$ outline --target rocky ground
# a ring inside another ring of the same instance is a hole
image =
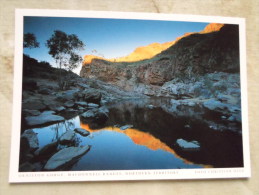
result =
[[[24,71],[23,80],[22,103],[21,145],[20,160],[20,171],[31,171],[37,169],[37,165],[30,163],[42,159],[49,159],[43,170],[61,170],[64,166],[68,166],[88,151],[90,150],[90,146],[79,148],[74,146],[74,138],[76,133],[86,136],[90,133],[81,129],[75,129],[67,132],[56,141],[41,148],[39,146],[37,135],[30,129],[37,127],[42,127],[67,120],[80,114],[84,117],[93,120],[96,124],[101,123],[107,120],[109,110],[105,106],[108,102],[117,101],[123,99],[128,99],[145,97],[145,95],[125,91],[119,88],[98,80],[82,78],[74,74],[62,70],[62,74],[64,85],[60,87],[58,78],[59,70],[51,67],[45,63],[39,63],[35,60],[27,56],[24,56]],[[58,144],[64,144],[63,150],[58,150]],[[54,154],[53,158],[49,158]]]
[[[55,69],[45,62],[41,62],[24,55],[23,74],[21,141],[20,171],[26,171],[37,170],[37,165],[30,163],[38,159],[46,159],[44,170],[62,170],[64,166],[68,166],[90,150],[89,146],[78,147],[73,144],[76,133],[85,136],[90,135],[86,130],[75,129],[68,131],[56,141],[39,149],[37,135],[30,129],[64,121],[80,114],[83,117],[92,121],[98,125],[107,120],[109,111],[104,105],[120,100],[125,99],[156,97],[170,98],[170,105],[161,105],[162,109],[173,115],[184,116],[190,115],[193,119],[202,121],[213,130],[240,132],[242,122],[241,117],[241,99],[239,65],[238,34],[238,28],[234,25],[225,25],[217,32],[193,34],[180,38],[177,43],[152,59],[131,63],[114,63],[99,59],[94,59],[91,63],[83,67],[79,76],[64,70]],[[199,148],[199,143],[189,143],[184,140],[179,140],[177,145],[188,145]],[[214,113],[213,120],[202,117],[206,111]],[[199,107],[202,113],[197,113],[194,107]],[[151,110],[155,105],[147,105]],[[224,123],[216,123],[218,118]],[[57,148],[61,144],[63,148]]]

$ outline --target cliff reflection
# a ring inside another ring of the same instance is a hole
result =
[[[109,105],[109,119],[100,127],[96,128],[96,125],[88,121],[85,121],[81,116],[80,119],[81,127],[92,132],[103,130],[115,131],[127,135],[136,144],[145,146],[152,150],[162,150],[171,153],[189,163],[208,165],[214,167],[238,167],[243,166],[242,151],[242,136],[236,133],[229,131],[217,131],[210,128],[207,116],[203,109],[198,106],[190,107],[181,107],[181,109],[168,111],[171,105],[169,99],[141,99],[143,100],[119,102],[115,104]],[[176,143],[178,139],[183,139],[187,141],[197,141],[201,146],[199,150],[195,151],[186,151],[178,147]],[[133,126],[133,128],[122,130],[119,127],[123,126],[129,124]],[[220,124],[220,121],[216,117],[214,123]]]
[[[162,150],[168,152],[172,154],[176,157],[184,161],[184,163],[189,164],[193,164],[193,163],[187,160],[182,158],[178,155],[177,155],[175,151],[164,143],[147,132],[143,132],[133,128],[129,128],[125,130],[122,130],[118,127],[106,127],[103,129],[91,129],[88,124],[85,124],[85,123],[81,121],[80,124],[81,128],[85,129],[92,133],[94,132],[101,131],[112,131],[124,134],[128,136],[135,144],[144,146],[151,150]],[[207,168],[212,166],[206,165],[202,165],[202,166]]]

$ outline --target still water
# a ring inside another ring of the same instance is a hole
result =
[[[75,146],[81,146],[90,145],[92,149],[66,170],[120,170],[143,169],[180,169],[195,168],[218,167],[243,167],[243,162],[242,143],[241,128],[240,124],[229,124],[218,116],[214,114],[205,112],[200,106],[181,106],[177,108],[173,108],[169,100],[165,99],[145,99],[141,100],[124,101],[113,103],[107,106],[109,109],[109,119],[103,124],[97,124],[80,116],[74,118],[61,123],[56,124],[45,127],[32,129],[38,134],[39,144],[42,147],[58,139],[64,132],[80,127],[89,131],[90,135],[86,137],[76,134]],[[183,139],[187,141],[197,141],[201,148],[193,150],[187,150],[180,147],[175,143],[179,139]],[[217,130],[211,126],[231,126],[233,130]],[[125,125],[131,125],[131,127],[125,130],[121,130],[120,127]],[[40,161],[42,168],[47,161]]]

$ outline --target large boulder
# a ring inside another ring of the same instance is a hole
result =
[[[79,89],[71,89],[73,90],[69,90],[61,92],[57,94],[57,99],[64,102],[71,100],[75,100],[78,92],[79,92]]]
[[[83,101],[85,101],[89,103],[101,104],[100,103],[102,95],[100,92],[95,89],[88,89],[81,92],[81,93],[83,96]]]
[[[65,148],[61,150],[55,154],[49,159],[44,168],[45,170],[49,171],[65,169],[67,166],[71,165],[76,162],[79,158],[90,150],[90,146],[87,145],[83,147],[71,147]]]
[[[35,99],[31,98],[32,99],[29,99],[26,101],[22,103],[22,109],[25,110],[25,109],[30,110],[44,110],[48,107],[42,102],[43,101],[39,99]]]
[[[107,108],[103,106],[103,107],[93,109],[86,112],[81,115],[84,118],[92,119],[92,122],[96,123],[101,124],[107,121],[108,117],[108,114],[109,112]]]
[[[31,116],[25,117],[26,124],[29,126],[33,126],[49,124],[57,122],[60,122],[66,120],[63,117],[56,115],[53,114],[56,112],[52,111],[44,111],[44,112],[37,116]]]
[[[37,133],[36,133],[32,130],[25,130],[23,134],[21,136],[21,141],[22,139],[21,146],[21,147],[26,146],[26,148],[29,146],[29,150],[32,151],[34,151],[39,148],[39,143],[37,135]],[[27,150],[28,150],[28,149],[24,149]]]

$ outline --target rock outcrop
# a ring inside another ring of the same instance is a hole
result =
[[[238,25],[209,24],[204,30],[199,33],[189,33],[176,40],[172,46],[164,50],[159,54],[149,59],[136,62],[113,62],[103,59],[92,59],[91,63],[83,65],[80,75],[83,77],[100,79],[101,80],[124,88],[129,91],[134,91],[135,85],[143,84],[151,86],[161,86],[165,83],[175,78],[179,78],[183,79],[195,77],[208,73],[212,73],[216,71],[227,72],[239,72],[239,38]]]
[[[199,33],[188,33],[176,40],[174,44],[152,58],[135,62],[111,62],[110,60],[100,59],[92,59],[90,63],[84,65],[80,73],[81,77],[94,78],[119,86],[129,91],[136,91],[137,85],[146,85],[151,86],[153,92],[156,86],[161,86],[166,82],[170,81],[175,78],[188,79],[197,76],[220,71],[221,72],[235,73],[239,71],[239,38],[238,25],[209,24],[204,30]]]

